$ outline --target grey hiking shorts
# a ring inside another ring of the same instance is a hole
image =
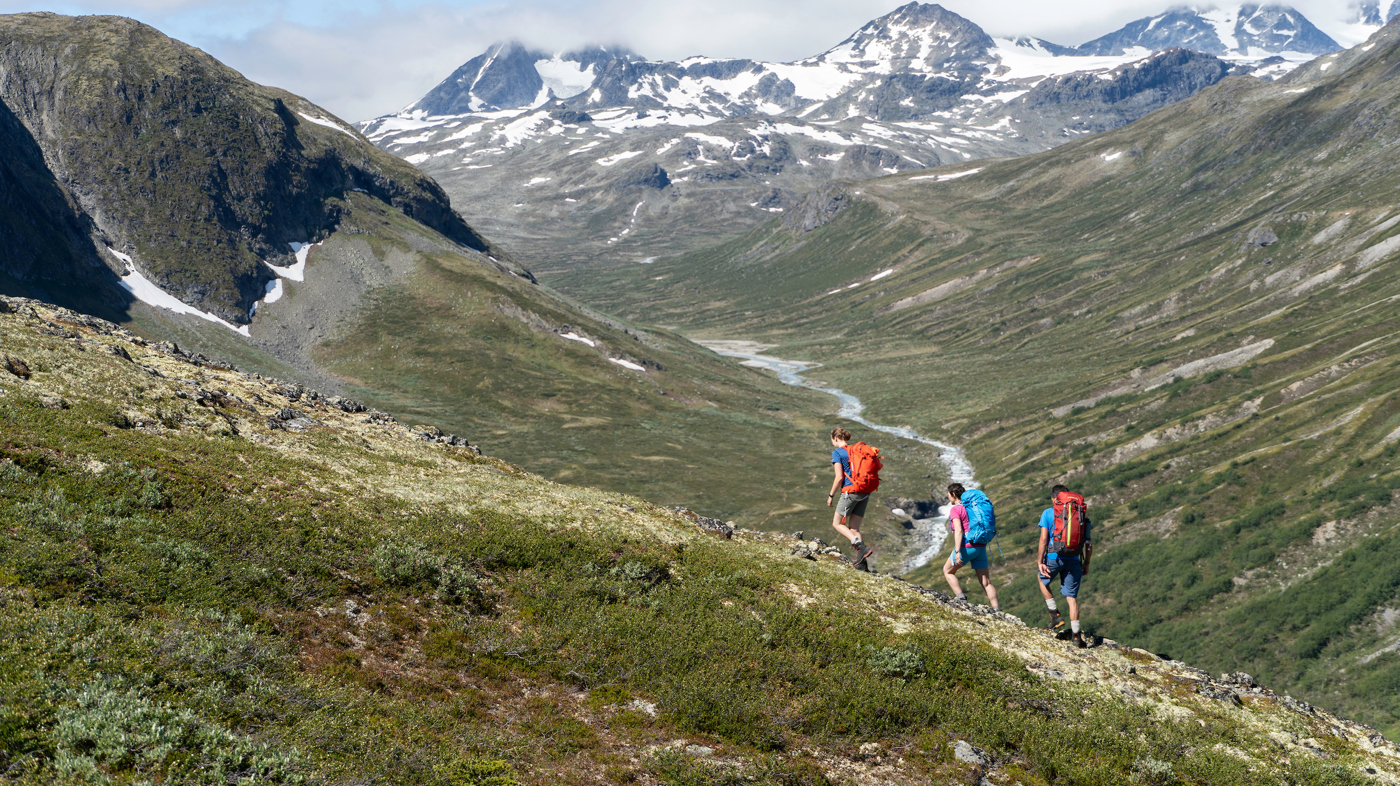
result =
[[[869,499],[870,494],[858,494],[842,493],[836,506],[837,513],[844,517],[853,516],[864,517]]]

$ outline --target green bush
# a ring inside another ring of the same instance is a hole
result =
[[[149,700],[137,690],[103,682],[90,682],[71,692],[68,704],[59,710],[52,733],[55,746],[54,763],[58,772],[82,783],[111,784],[110,772],[135,771],[160,775],[173,782],[195,785],[220,786],[239,780],[286,784],[304,783],[296,751],[275,751],[204,720],[191,711]]]
[[[879,649],[869,646],[870,655],[867,662],[872,671],[883,676],[893,678],[902,682],[918,678],[925,673],[924,661],[917,651],[907,647],[887,646]]]
[[[389,586],[412,587],[437,581],[442,567],[442,559],[430,552],[420,543],[406,540],[390,540],[382,543],[374,550],[370,558],[370,564],[377,578]]]

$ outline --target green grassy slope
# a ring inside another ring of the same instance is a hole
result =
[[[1090,627],[1220,669],[1243,668],[1395,731],[1400,728],[1394,611],[1400,601],[1396,491],[1400,486],[1400,376],[1397,191],[1400,187],[1400,27],[1391,25],[1368,46],[1323,59],[1276,85],[1233,79],[1126,127],[1043,155],[949,168],[944,174],[977,173],[945,181],[899,177],[848,187],[846,208],[817,230],[803,233],[777,223],[709,252],[656,262],[642,282],[630,268],[555,283],[585,300],[636,318],[780,344],[776,354],[823,361],[825,378],[861,396],[877,420],[903,422],[964,445],[1006,520],[1005,596],[1022,612],[1040,614],[1031,576],[1036,519],[1051,483],[1062,479],[1089,491],[1100,523],[1100,551],[1087,591]]]
[[[0,385],[0,782],[22,784],[295,783],[469,786],[597,782],[685,784],[1018,783],[1363,784],[1400,775],[1400,750],[1366,729],[1264,690],[1226,687],[1187,667],[1107,642],[1085,653],[1007,620],[951,604],[898,582],[787,554],[791,539],[744,532],[723,540],[632,496],[550,483],[497,459],[423,441],[397,423],[375,423],[305,398],[289,402],[269,380],[190,363],[119,330],[61,311],[19,303],[22,314],[0,313],[5,365]],[[289,406],[306,419],[278,420]]]

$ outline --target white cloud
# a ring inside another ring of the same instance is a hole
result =
[[[413,0],[131,0],[70,0],[50,9],[62,13],[107,13],[133,16],[210,53],[259,82],[276,85],[309,98],[347,120],[359,120],[394,111],[415,100],[459,66],[499,39],[517,38],[544,49],[566,49],[591,43],[622,44],[651,59],[678,59],[692,55],[786,61],[824,52],[869,20],[896,9],[900,0],[465,0],[424,3]],[[1082,0],[1073,4],[1025,0],[943,0],[943,5],[997,36],[1034,35],[1069,46],[1105,34],[1132,20],[1164,11],[1178,0]],[[1325,31],[1338,30],[1348,13],[1347,4],[1331,0],[1303,0],[1291,3]],[[31,10],[16,0],[0,0],[0,12]]]

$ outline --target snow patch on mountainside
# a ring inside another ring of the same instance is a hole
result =
[[[593,84],[596,77],[594,64],[583,66],[580,62],[563,60],[561,55],[555,54],[552,58],[539,60],[534,63],[535,68],[546,86],[556,98],[563,99],[574,97],[588,90]]]
[[[193,315],[220,324],[241,335],[249,338],[250,334],[248,326],[236,326],[214,315],[191,306],[164,291],[139,272],[130,256],[108,248],[111,254],[125,264],[127,272],[120,277],[119,285],[138,300],[148,305],[182,315]]]

